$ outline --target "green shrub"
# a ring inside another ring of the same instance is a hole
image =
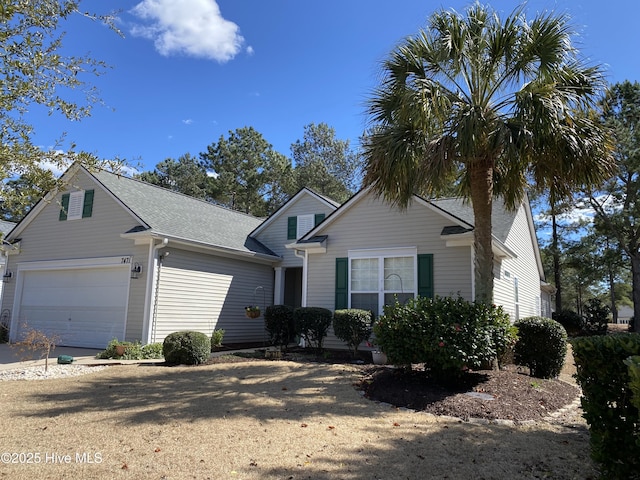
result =
[[[310,346],[315,348],[318,352],[322,351],[323,342],[331,325],[332,317],[332,312],[327,309],[319,307],[302,307],[294,310],[294,316],[295,330]]]
[[[584,320],[582,316],[576,312],[572,310],[568,309],[564,309],[559,312],[554,312],[553,319],[560,323],[564,327],[567,332],[568,336],[575,336],[579,335],[582,331],[584,326]]]
[[[467,301],[461,298],[441,297],[433,298],[419,297],[402,304],[398,303],[385,307],[384,314],[377,321],[373,328],[377,344],[387,355],[390,362],[397,365],[410,365],[414,363],[425,363],[433,376],[454,377],[459,376],[468,369],[479,368],[494,361],[500,353],[505,353],[512,340],[514,332],[509,323],[508,317],[500,307]]]
[[[225,330],[223,329],[215,329],[212,333],[210,344],[211,351],[222,346],[223,338],[224,338]]]
[[[143,346],[138,342],[121,341],[115,338],[114,337],[108,344],[105,350],[97,354],[96,357],[100,359],[140,360],[145,359],[158,359],[162,358],[162,344],[158,343],[148,344]],[[115,349],[119,346],[124,347],[124,353],[120,356]]]
[[[518,321],[515,325],[518,329],[518,340],[514,348],[515,362],[520,365],[524,365],[530,368],[531,375],[540,378],[552,378],[558,376],[564,364],[567,348],[567,333],[563,326],[555,320],[541,317],[529,317]]]
[[[583,335],[601,335],[606,334],[608,327],[608,323],[610,310],[608,306],[604,305],[600,299],[596,298],[591,298],[584,307],[584,318]]]
[[[141,348],[142,359],[159,359],[163,357],[163,344],[159,342],[155,342],[157,343],[152,343],[144,345]]]
[[[210,339],[204,333],[193,331],[182,331],[169,334],[164,340],[163,345],[163,355],[167,363],[172,364],[179,364],[194,365],[203,363],[210,357],[211,344]]]
[[[591,456],[600,466],[604,478],[613,478],[636,479],[640,478],[640,457],[637,444],[639,419],[638,408],[633,404],[628,367],[623,362],[630,356],[640,355],[640,334],[631,334],[623,333],[613,335],[581,337],[572,340],[573,354],[577,370],[576,379],[582,390],[583,395],[581,399],[583,415],[589,425],[591,438]]]
[[[264,315],[265,323],[265,327],[269,335],[271,345],[277,346],[282,349],[286,349],[287,345],[292,341],[295,335],[294,312],[294,308],[286,305],[273,305],[267,307]]]
[[[333,315],[333,327],[336,337],[345,342],[354,356],[356,355],[360,344],[369,338],[372,332],[373,314],[371,311],[358,309],[345,309],[341,310],[336,310]]]
[[[629,387],[633,395],[632,402],[636,409],[640,411],[640,356],[632,356],[628,358],[624,362],[627,366],[630,380]],[[638,437],[637,442],[640,447],[640,437]]]

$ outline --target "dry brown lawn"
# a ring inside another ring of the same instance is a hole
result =
[[[435,478],[513,479],[528,478],[585,479],[597,476],[589,457],[587,425],[577,416],[563,425],[542,422],[522,425],[473,424],[395,408],[367,400],[354,387],[360,371],[355,366],[259,361],[248,363],[228,363],[196,367],[116,366],[85,376],[56,380],[0,383],[0,451],[5,462],[9,452],[17,462],[31,460],[38,463],[4,463],[0,466],[0,479],[376,479],[416,479]]]

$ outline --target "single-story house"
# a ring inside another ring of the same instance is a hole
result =
[[[188,329],[210,334],[215,329],[225,329],[225,344],[266,341],[262,319],[246,319],[244,306],[280,304],[333,308],[368,308],[380,313],[385,302],[417,295],[460,295],[471,300],[474,296],[473,253],[473,217],[471,207],[458,199],[426,200],[416,196],[406,210],[394,209],[365,188],[341,205],[304,187],[268,219],[257,218],[127,177],[103,171],[91,171],[75,164],[64,174],[67,190],[48,193],[8,235],[2,248],[6,259],[3,308],[11,317],[10,340],[15,341],[30,327],[57,334],[65,345],[102,348],[113,338],[149,343],[161,341],[171,332]],[[515,319],[531,315],[549,315],[549,292],[545,283],[530,209],[527,202],[511,213],[496,201],[494,209],[495,300]],[[343,347],[332,335],[326,346]]]

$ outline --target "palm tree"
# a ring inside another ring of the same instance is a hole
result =
[[[595,106],[598,94],[605,86],[601,67],[584,65],[571,42],[573,34],[566,15],[541,14],[529,22],[521,5],[503,20],[492,8],[476,3],[466,9],[465,16],[453,11],[438,10],[428,20],[427,28],[404,40],[383,64],[382,81],[367,104],[371,125],[363,144],[365,167],[364,184],[395,205],[406,208],[414,193],[432,197],[455,183],[460,195],[471,201],[475,219],[474,235],[476,300],[490,302],[493,297],[492,204],[494,196],[501,196],[508,207],[515,208],[523,200],[526,187],[532,182],[541,190],[553,185],[561,195],[584,183],[599,183],[606,177],[612,166],[607,132],[587,112]]]

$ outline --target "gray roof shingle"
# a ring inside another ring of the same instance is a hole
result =
[[[517,210],[510,210],[506,208],[504,202],[498,198],[494,198],[492,210],[492,229],[493,235],[503,244],[506,240],[517,214]],[[446,212],[458,218],[471,226],[475,225],[472,205],[460,198],[444,198],[442,199],[433,199],[429,201]]]
[[[258,218],[134,179],[104,171],[91,173],[98,181],[127,207],[143,222],[149,227],[149,232],[183,239],[192,242],[244,252],[276,256],[271,250],[248,234],[264,221]],[[135,231],[145,230],[136,226]]]

